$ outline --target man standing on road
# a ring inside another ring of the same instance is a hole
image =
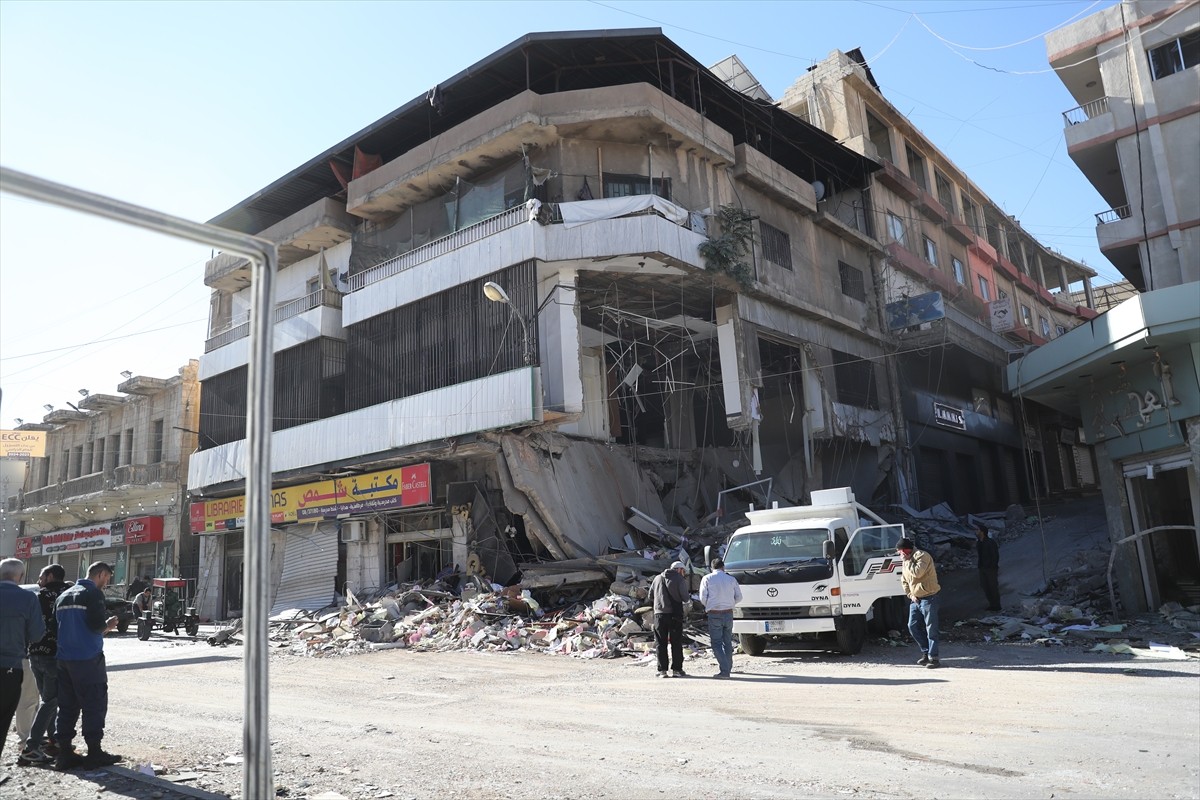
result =
[[[706,610],[711,646],[719,667],[719,672],[712,677],[721,678],[730,678],[733,664],[732,628],[734,605],[742,600],[742,594],[737,580],[725,572],[723,558],[713,558],[710,564],[712,571],[702,578],[699,590],[699,597]]]
[[[923,653],[917,664],[932,669],[940,667],[938,641],[938,617],[940,602],[938,580],[934,560],[929,553],[915,548],[913,541],[907,538],[901,538],[896,546],[903,562],[901,579],[904,592],[910,598],[909,631]]]
[[[685,577],[685,568],[682,562],[674,561],[670,568],[654,578],[650,591],[653,608],[658,677],[668,678],[668,665],[667,650],[669,641],[671,652],[671,673],[676,677],[686,676],[683,666],[683,613],[690,600]]]
[[[25,742],[25,747],[18,760],[19,765],[46,763],[58,755],[58,748],[55,735],[55,721],[58,705],[57,672],[57,620],[55,614],[55,603],[60,594],[72,585],[65,582],[65,570],[60,564],[52,564],[42,569],[38,582],[40,589],[37,596],[46,633],[43,637],[29,646],[29,661],[40,699],[39,703]]]
[[[988,602],[988,611],[1002,611],[1001,598],[998,582],[999,552],[998,543],[989,536],[988,529],[983,523],[976,522],[978,565],[981,586]]]
[[[117,763],[122,757],[104,751],[101,746],[108,704],[108,687],[102,637],[117,627],[117,616],[108,617],[103,591],[112,579],[113,568],[103,561],[90,565],[87,579],[82,579],[61,594],[56,603],[58,630],[58,674],[59,706],[56,724],[59,752],[55,762],[55,769],[66,770],[80,766],[99,767]],[[82,715],[82,735],[88,747],[88,756],[81,758],[72,748],[76,724]]]
[[[0,754],[20,698],[24,672],[22,662],[31,643],[41,638],[45,631],[36,596],[19,585],[24,577],[25,565],[19,559],[9,558],[0,561]]]

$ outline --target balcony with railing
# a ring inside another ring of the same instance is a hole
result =
[[[1098,246],[1111,260],[1113,256],[1112,251],[1119,248],[1129,248],[1141,238],[1143,227],[1140,215],[1135,216],[1130,205],[1123,205],[1095,214]]]
[[[343,296],[338,290],[323,288],[276,306],[274,313],[274,351],[278,352],[319,337],[345,339],[341,316]],[[199,376],[202,380],[248,363],[249,353],[249,319],[243,317],[235,319],[228,327],[205,340],[205,354],[201,359]]]
[[[351,292],[347,295],[343,321],[347,327],[419,299],[485,276],[501,268],[530,260],[543,262],[606,261],[610,269],[625,268],[651,260],[679,267],[704,268],[697,251],[704,235],[690,230],[689,210],[654,195],[636,196],[557,204],[530,201],[392,258],[350,276]],[[628,264],[616,261],[628,256]]]
[[[12,512],[73,502],[83,498],[95,503],[114,502],[138,496],[141,488],[149,488],[158,495],[165,489],[173,492],[180,488],[181,471],[179,462],[158,462],[150,464],[135,464],[118,466],[25,492],[20,492],[8,500],[7,509]]]
[[[1115,130],[1115,123],[1109,97],[1102,97],[1063,112],[1066,139],[1068,150],[1079,147],[1089,141],[1112,134]]]

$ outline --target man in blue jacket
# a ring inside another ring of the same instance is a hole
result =
[[[107,615],[103,591],[112,578],[113,568],[105,562],[96,562],[90,566],[87,577],[64,591],[56,602],[56,617],[58,624],[57,673],[59,706],[56,724],[59,752],[55,762],[55,769],[66,770],[81,766],[92,768],[111,765],[122,760],[120,756],[105,752],[101,745],[108,703],[108,688],[102,636],[116,628],[119,618]],[[73,749],[72,743],[81,715],[83,736],[88,747],[87,756],[81,758]]]
[[[0,561],[0,754],[20,698],[24,672],[22,662],[26,655],[29,644],[41,638],[45,633],[36,595],[20,587],[25,572],[25,563],[13,557]]]

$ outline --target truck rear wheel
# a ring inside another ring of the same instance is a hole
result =
[[[861,650],[865,642],[867,630],[865,616],[854,615],[856,616],[843,616],[836,630],[836,638],[839,651],[847,655],[857,655]]]
[[[744,654],[754,657],[762,655],[765,651],[765,646],[766,642],[764,637],[758,635],[748,634],[739,634],[739,647]]]

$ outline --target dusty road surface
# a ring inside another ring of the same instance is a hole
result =
[[[938,671],[916,667],[912,648],[872,644],[857,658],[798,652],[736,659],[734,680],[711,680],[716,663],[705,657],[688,662],[691,677],[662,680],[634,660],[588,661],[536,654],[383,652],[323,659],[277,654],[271,660],[271,733],[279,797],[412,798],[967,798],[1194,798],[1200,795],[1200,663],[1090,654],[1074,648],[949,643]],[[241,649],[121,638],[109,642],[111,701],[107,747],[129,757],[128,767],[150,762],[171,773],[194,773],[183,785],[235,798],[240,795]],[[108,773],[64,773],[13,766],[15,737],[10,735],[0,771],[0,797],[93,800],[98,797],[174,800],[184,795]]]

